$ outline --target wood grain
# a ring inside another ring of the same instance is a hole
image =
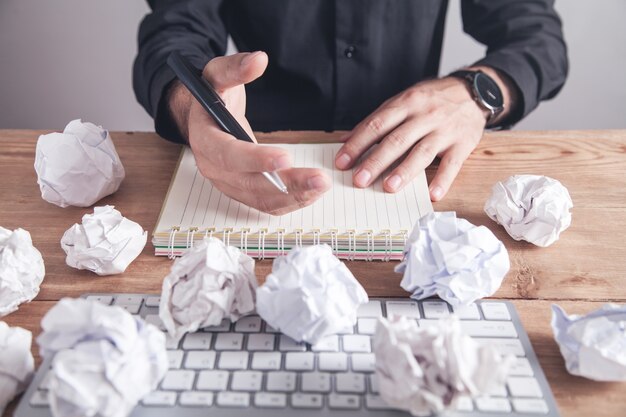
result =
[[[489,132],[467,162],[447,197],[434,205],[436,211],[453,210],[473,223],[486,225],[505,243],[511,258],[511,270],[495,297],[514,300],[548,378],[564,416],[618,416],[626,414],[626,385],[593,382],[567,374],[549,327],[550,303],[557,300],[569,312],[582,313],[597,308],[605,301],[625,302],[626,240],[622,237],[626,231],[626,130],[607,131]],[[75,270],[67,266],[59,242],[63,232],[92,208],[59,208],[41,199],[33,167],[36,139],[46,131],[0,130],[0,226],[12,229],[21,227],[31,232],[34,244],[43,254],[46,266],[46,277],[37,299],[2,319],[13,325],[20,325],[38,334],[40,318],[59,298],[91,292],[134,292],[159,293],[162,280],[169,270],[171,261],[153,256],[153,247],[149,244],[123,275],[102,278],[88,272]],[[515,174],[542,174],[558,179],[568,188],[574,202],[573,223],[557,243],[548,248],[538,248],[523,242],[516,242],[484,214],[483,207],[493,184]],[[126,169],[127,176],[119,191],[97,203],[114,205],[127,217],[138,222],[148,231],[153,231],[181,146],[169,143],[150,133],[116,132],[111,135]],[[393,272],[394,263],[371,262],[347,262],[349,267],[371,296],[406,296],[398,284],[401,277]],[[337,141],[342,132],[276,132],[256,135],[263,142],[298,142]],[[257,276],[261,282],[271,269],[271,260],[257,263]],[[437,167],[436,163],[426,171],[431,180]]]

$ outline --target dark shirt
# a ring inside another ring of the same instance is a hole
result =
[[[200,69],[212,58],[224,54],[229,33],[240,51],[266,51],[269,56],[269,66],[262,77],[247,86],[247,103],[246,116],[254,130],[325,130],[350,129],[387,99],[418,82],[438,75],[447,4],[446,0],[149,0],[152,11],[141,23],[138,39],[139,50],[134,66],[133,82],[137,99],[154,118],[157,132],[170,140],[182,141],[170,117],[165,100],[167,88],[175,77],[166,64],[167,55],[176,49],[186,56]],[[508,75],[514,82],[520,95],[517,111],[506,122],[515,123],[536,107],[540,101],[554,96],[564,83],[568,67],[567,55],[559,18],[554,9],[552,0],[462,0],[463,31],[487,46],[486,57],[472,64],[490,66]]]

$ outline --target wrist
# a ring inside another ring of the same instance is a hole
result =
[[[189,131],[188,127],[189,117],[189,113],[193,97],[180,81],[176,80],[169,86],[166,96],[168,110],[170,116],[177,128],[183,138],[188,142],[189,138]]]

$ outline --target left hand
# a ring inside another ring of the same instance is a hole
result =
[[[430,165],[437,156],[441,157],[439,168],[429,188],[431,199],[436,202],[445,196],[464,162],[481,140],[489,112],[480,107],[473,99],[468,85],[464,80],[448,77],[421,82],[386,101],[375,111],[360,123],[344,138],[345,142],[337,154],[335,162],[338,169],[351,169],[361,156],[373,146],[379,144],[359,165],[354,174],[353,181],[356,187],[367,187],[396,161],[407,155],[384,179],[383,186],[386,192],[398,192],[421,171]]]

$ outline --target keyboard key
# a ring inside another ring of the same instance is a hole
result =
[[[213,369],[215,363],[216,353],[213,351],[189,351],[186,356],[184,367],[188,369]]]
[[[210,349],[211,342],[214,334],[201,332],[191,333],[186,334],[183,341],[182,348],[186,350],[206,350]]]
[[[347,354],[342,352],[335,353],[320,353],[318,356],[318,366],[319,370],[324,371],[343,371],[347,370]]]
[[[179,342],[177,341],[168,334],[166,334],[166,349],[169,350],[177,350],[179,346]]]
[[[356,353],[351,355],[352,370],[358,372],[374,372],[375,368],[375,355],[372,353]]]
[[[231,385],[231,389],[235,391],[248,391],[255,392],[261,390],[262,378],[262,373],[254,371],[238,371],[233,373]]]
[[[480,314],[478,308],[478,306],[474,303],[467,306],[452,306],[453,312],[462,320],[480,320]]]
[[[346,352],[356,352],[367,353],[371,352],[371,348],[370,337],[363,335],[346,335],[342,336],[343,346],[343,350]]]
[[[485,345],[489,345],[495,348],[500,354],[505,355],[512,355],[520,357],[525,357],[525,352],[522,344],[519,339],[486,338],[479,338],[475,340],[479,343]]]
[[[374,395],[368,394],[365,398],[365,404],[368,409],[379,410],[392,410],[393,408],[386,403],[379,395]]]
[[[316,392],[325,393],[330,392],[331,388],[331,374],[322,372],[307,372],[301,374],[301,383],[302,391],[309,392]]]
[[[165,390],[183,390],[187,391],[192,389],[195,376],[195,372],[190,370],[169,370],[166,374],[164,378],[161,383],[161,388]]]
[[[499,385],[494,385],[488,393],[489,396],[494,397],[505,397],[507,396],[507,392],[506,388],[504,384],[497,384]]]
[[[177,369],[181,367],[182,362],[184,354],[185,353],[181,350],[168,350],[167,353],[168,361],[169,365],[169,369]]]
[[[310,394],[299,393],[291,395],[291,403],[292,407],[297,408],[322,408],[323,404],[322,396],[318,394]]]
[[[33,393],[33,394],[30,399],[29,404],[34,407],[44,407],[49,406],[48,395],[48,391],[44,391],[38,390]]]
[[[315,352],[339,352],[339,336],[335,335],[331,335],[325,337],[315,344],[311,346],[311,350]]]
[[[147,297],[145,300],[145,306],[148,307],[159,307],[160,303],[160,297]]]
[[[95,295],[91,296],[87,296],[86,299],[92,301],[96,301],[108,306],[109,304],[110,306],[113,301],[113,297],[112,296],[104,295]]]
[[[215,345],[215,350],[241,350],[243,346],[243,334],[235,333],[221,333],[217,335]]]
[[[229,332],[231,327],[231,321],[227,319],[223,319],[220,323],[219,325],[206,327],[202,329],[202,331],[209,332]]]
[[[214,395],[212,392],[198,391],[188,391],[180,393],[179,402],[181,406],[190,407],[207,407],[213,404]]]
[[[257,333],[261,331],[261,318],[258,316],[247,316],[239,319],[235,324],[235,332],[253,333]]]
[[[519,413],[540,414],[548,414],[549,410],[547,403],[541,399],[519,399],[517,398],[512,400],[514,410]]]
[[[157,406],[161,407],[168,406],[174,406],[176,402],[177,396],[176,392],[166,391],[153,391],[141,400],[144,406]]]
[[[421,304],[424,310],[424,317],[427,319],[437,319],[445,317],[449,315],[448,303],[441,301],[425,301]]]
[[[369,376],[370,388],[370,392],[377,394],[379,393],[379,388],[377,376],[374,374],[373,374]]]
[[[120,294],[115,297],[114,301],[114,305],[141,305],[142,302],[144,297],[142,295],[124,294]]]
[[[252,334],[248,335],[247,350],[252,351],[271,351],[274,349],[275,341],[275,334],[257,333],[259,334]]]
[[[162,321],[158,315],[154,314],[149,314],[147,315],[146,315],[144,320],[148,323],[153,325],[157,327],[158,329],[162,331],[166,331],[166,329]]]
[[[297,342],[293,339],[285,335],[281,335],[279,343],[279,351],[306,351],[306,344],[302,342]]]
[[[461,321],[461,327],[470,337],[494,337],[517,338],[517,332],[512,322],[508,321]]]
[[[266,386],[268,391],[291,392],[295,391],[296,379],[296,373],[292,372],[269,372],[267,375],[267,381]]]
[[[216,402],[219,406],[226,407],[240,407],[244,408],[249,406],[250,400],[250,396],[248,393],[238,392],[218,392]]]
[[[285,357],[285,369],[290,370],[295,370],[306,371],[313,370],[314,366],[314,354],[311,352],[288,352]]]
[[[200,371],[196,385],[198,390],[221,391],[226,390],[228,382],[229,377],[229,373],[226,371],[211,370],[209,371]]]
[[[277,352],[257,352],[253,354],[253,355],[251,368],[257,370],[279,370],[281,365],[281,353]]]
[[[358,395],[354,395],[330,394],[328,398],[329,407],[335,409],[358,409],[360,406],[360,399]]]
[[[365,393],[365,377],[363,374],[349,373],[340,373],[335,375],[336,389],[338,392],[353,393]]]
[[[370,318],[359,318],[357,322],[357,333],[365,335],[374,335],[378,319]]]
[[[509,400],[505,398],[498,398],[482,397],[475,400],[477,409],[480,411],[491,412],[511,412],[511,406]]]
[[[534,374],[532,368],[528,359],[524,358],[516,358],[516,360],[513,364],[509,370],[509,376],[533,376]]]
[[[286,407],[287,399],[286,394],[276,393],[261,392],[255,394],[254,401],[255,406],[262,408],[282,408]]]
[[[218,365],[218,369],[235,370],[247,369],[249,353],[241,351],[242,352],[233,352],[225,351],[220,354]]]
[[[537,380],[533,377],[510,377],[507,381],[507,385],[510,391],[512,396],[517,397],[528,397],[539,398],[543,397],[543,392],[542,394],[541,388]]]
[[[338,336],[339,335],[350,334],[354,334],[354,327],[346,327],[348,328],[341,329],[337,331]]]
[[[467,396],[462,396],[458,398],[456,405],[456,410],[459,411],[466,412],[470,412],[474,410],[473,403],[471,397]]]
[[[413,301],[387,301],[386,304],[387,313],[387,317],[390,317],[391,315],[398,316],[404,316],[408,318],[418,319],[421,318],[417,302]]]
[[[501,302],[482,302],[480,305],[483,312],[484,318],[487,320],[505,320],[507,321],[512,320],[506,304]]]
[[[368,303],[360,305],[357,311],[357,317],[366,317],[377,318],[382,316],[381,302],[376,300],[370,300]]]
[[[50,387],[50,382],[52,377],[52,373],[51,372],[47,372],[45,376],[40,380],[38,387],[38,389],[43,390],[48,390]]]

